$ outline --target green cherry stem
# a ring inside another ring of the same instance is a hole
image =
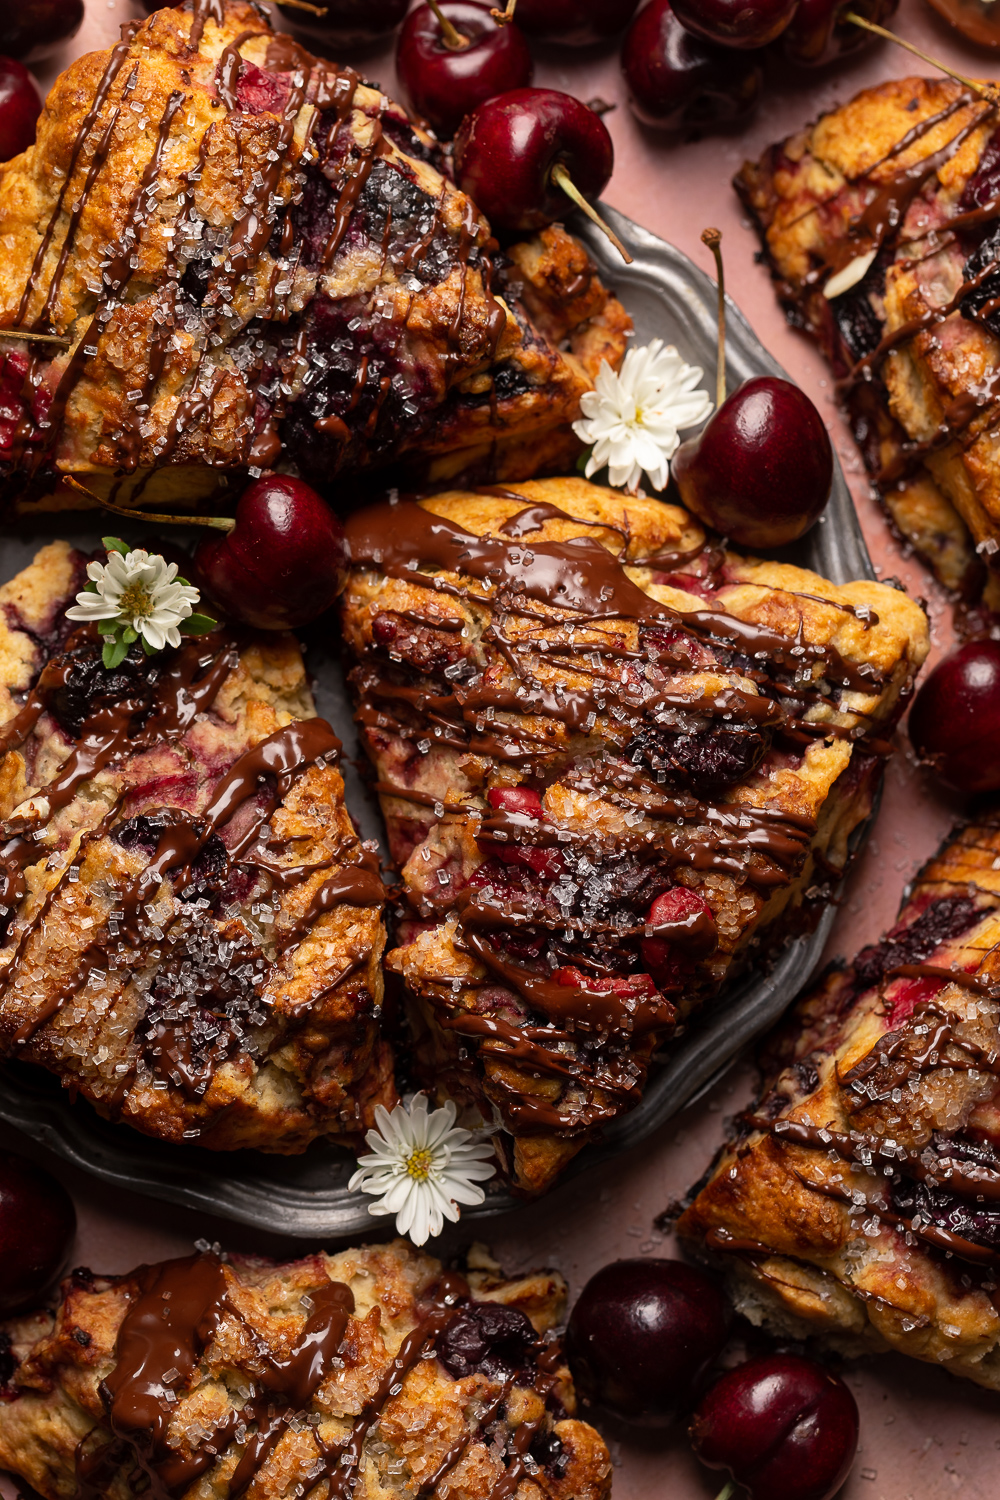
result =
[[[884,39],[892,42],[964,85],[993,106],[1000,105],[1000,89],[996,84],[972,80],[956,72],[895,33],[851,11],[845,11],[841,18]]]
[[[731,1498],[736,1492],[736,1482],[731,1479],[717,1495],[716,1500],[731,1500]]]
[[[63,336],[39,333],[33,331],[10,328],[0,328],[0,337],[18,339],[28,341],[55,344],[65,347],[69,346],[72,341],[68,338]]]
[[[717,270],[717,307],[718,329],[717,378],[717,408],[721,408],[726,399],[726,377],[725,358],[726,322],[724,269],[721,251],[721,231],[710,227],[703,231],[701,237],[702,241],[714,256]]]
[[[551,171],[552,179],[577,207],[581,209],[601,230],[619,252],[627,264],[631,264],[633,259],[619,238],[605,222],[572,181],[568,171],[562,162],[556,162]]]
[[[175,516],[119,506],[99,496],[70,475],[63,475],[63,482],[85,495],[104,509],[133,520],[141,520],[163,524],[194,525],[206,526],[229,533],[234,530],[236,523],[233,518],[198,516]]]

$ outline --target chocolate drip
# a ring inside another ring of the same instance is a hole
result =
[[[341,1346],[355,1302],[349,1286],[331,1281],[312,1294],[312,1308],[287,1356],[262,1355],[266,1373],[252,1378],[258,1387],[242,1411],[230,1413],[208,1442],[184,1458],[168,1442],[174,1391],[189,1384],[200,1359],[226,1315],[241,1316],[228,1297],[230,1274],[216,1255],[201,1255],[141,1269],[137,1274],[138,1292],[118,1331],[115,1368],[100,1388],[113,1433],[132,1447],[149,1479],[151,1500],[171,1500],[216,1463],[239,1421],[259,1423],[258,1433],[249,1440],[229,1486],[231,1498],[245,1491],[282,1433],[290,1411],[307,1408]],[[275,1414],[275,1400],[285,1409]]]
[[[796,640],[713,607],[683,612],[654,600],[628,578],[618,558],[591,537],[576,537],[564,542],[537,542],[526,548],[499,537],[474,535],[412,502],[376,505],[351,515],[345,527],[351,558],[355,564],[373,566],[393,577],[412,579],[420,567],[466,575],[504,590],[591,618],[679,625],[697,638],[732,646],[749,656],[763,655],[794,670],[809,662],[821,662],[825,677],[857,691],[872,693],[881,685],[874,675],[845,660],[834,647]]]
[[[387,892],[379,874],[377,857],[365,850],[358,865],[348,866],[330,876],[319,886],[302,915],[292,926],[280,934],[280,952],[284,953],[298,944],[320,916],[345,904],[366,907],[381,906],[387,898]]]

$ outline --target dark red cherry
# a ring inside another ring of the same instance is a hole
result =
[[[319,45],[319,49],[346,49],[368,46],[385,38],[399,25],[407,11],[409,0],[316,0],[317,6],[327,8],[324,16],[314,16],[310,12],[283,5],[278,1],[280,13],[285,22],[297,33],[302,33]],[[160,8],[151,0],[144,0],[149,9]]]
[[[742,546],[768,548],[784,545],[802,536],[817,519],[827,504],[833,475],[833,455],[830,440],[819,413],[805,393],[786,380],[771,376],[749,379],[730,395],[699,435],[680,445],[671,467],[684,504],[703,521]]]
[[[526,38],[515,23],[498,25],[490,13],[490,5],[476,0],[442,0],[440,11],[467,46],[451,45],[430,5],[420,5],[409,14],[400,33],[397,48],[397,76],[411,108],[445,138],[453,136],[465,115],[493,96],[529,85],[534,68]]]
[[[799,0],[795,15],[781,37],[779,46],[783,55],[795,64],[810,66],[822,65],[870,44],[874,38],[868,31],[840,18],[845,10],[854,10],[864,18],[885,26],[897,9],[898,0],[865,0],[856,6],[849,0]]]
[[[0,56],[0,162],[5,162],[24,151],[34,142],[36,122],[41,112],[41,101],[30,74],[22,64],[10,57]]]
[[[622,31],[635,11],[638,0],[518,0],[515,14],[517,22],[525,32],[540,41],[563,46],[585,46],[606,42]]]
[[[675,130],[737,120],[754,109],[762,87],[763,71],[755,57],[710,44],[683,28],[668,0],[653,0],[638,13],[626,36],[622,50],[622,67],[630,91],[629,102],[633,112],[643,123],[660,129]]]
[[[856,1454],[859,1425],[858,1409],[853,1395],[842,1381],[814,1361],[781,1354],[758,1357],[726,1373],[702,1399],[692,1421],[690,1435],[696,1454],[707,1467],[725,1469],[748,1490],[751,1500],[831,1500],[847,1476]]]
[[[978,792],[1000,789],[1000,643],[990,640],[968,642],[943,659],[923,682],[912,706],[909,722],[910,738],[918,755],[929,762],[945,781],[961,791]]]
[[[711,42],[733,48],[754,49],[764,46],[776,39],[788,26],[796,11],[798,0],[673,0],[675,13],[688,30]]]
[[[536,230],[572,212],[573,205],[554,177],[554,171],[564,167],[578,190],[587,198],[598,197],[610,179],[615,159],[611,138],[600,117],[580,101],[557,90],[523,88],[497,96],[483,104],[464,120],[455,139],[454,162],[456,181],[496,227],[523,232]]]
[[[301,480],[280,475],[259,477],[244,491],[237,506],[234,529],[221,536],[212,532],[200,543],[195,554],[195,568],[206,589],[230,617],[261,629],[287,629],[307,623],[328,609],[344,586],[347,562],[343,527],[322,498]]]
[[[564,1343],[578,1393],[589,1403],[599,1405],[623,1420],[639,1426],[653,1427],[667,1425],[680,1409],[696,1398],[698,1384],[726,1341],[730,1318],[729,1307],[719,1287],[705,1273],[678,1261],[659,1259],[620,1260],[602,1268],[586,1284],[571,1314]]]
[[[0,1316],[5,1317],[40,1301],[65,1265],[76,1231],[75,1209],[67,1190],[49,1173],[20,1155],[1,1153],[0,1158]]]
[[[78,31],[84,16],[84,0],[5,0],[0,6],[0,53],[24,61],[34,62],[47,56]]]

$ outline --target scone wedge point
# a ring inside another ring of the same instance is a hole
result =
[[[829,360],[872,480],[895,526],[965,604],[1000,610],[1000,471],[996,435],[1000,388],[996,376],[1000,346],[1000,122],[996,106],[953,79],[909,77],[876,84],[743,166],[734,185],[758,225],[782,304],[791,323],[812,332]]]
[[[386,1500],[399,1494],[451,1500],[607,1500],[611,1493],[609,1452],[596,1430],[575,1418],[575,1393],[554,1332],[565,1305],[565,1285],[556,1273],[540,1272],[508,1280],[482,1247],[473,1247],[465,1274],[443,1272],[440,1263],[398,1242],[281,1264],[205,1253],[116,1277],[77,1271],[65,1282],[57,1309],[5,1325],[0,1429],[0,1466],[23,1477],[46,1500],[126,1500],[137,1492],[159,1500],[277,1500],[295,1493],[317,1500]]]
[[[993,1389],[1000,1389],[1000,1217],[1000,1114],[997,1097],[1000,948],[1000,817],[994,810],[959,828],[916,878],[893,929],[846,968],[835,968],[797,1004],[764,1050],[765,1089],[678,1224],[692,1250],[725,1268],[737,1307],[752,1320],[796,1338],[814,1335],[848,1353],[890,1349],[936,1364]]]
[[[355,1144],[372,1120],[375,1104],[395,1101],[391,1052],[380,1031],[384,893],[375,852],[361,844],[344,806],[337,737],[315,713],[298,642],[291,635],[218,629],[148,657],[136,643],[117,669],[102,666],[99,627],[67,621],[65,611],[85,581],[86,557],[57,541],[0,590],[0,838],[0,1048],[6,1056],[46,1067],[106,1116],[168,1141],[297,1153],[319,1136]]]
[[[631,324],[620,303],[603,287],[583,246],[557,224],[502,254],[486,220],[448,178],[438,142],[353,69],[311,56],[246,0],[192,0],[125,23],[118,46],[78,58],[52,87],[32,148],[0,168],[0,475],[13,508],[73,508],[87,503],[60,478],[72,474],[101,496],[162,509],[196,504],[264,469],[291,462],[313,484],[397,460],[423,480],[475,473],[520,477],[572,463],[581,449],[570,427],[603,359],[618,366]],[[65,346],[2,336],[2,330],[62,336]]]
[[[678,507],[563,478],[449,493],[359,511],[346,523],[352,563],[342,620],[363,741],[373,764],[393,861],[402,870],[405,896],[386,966],[404,987],[421,1079],[468,1114],[494,1124],[502,1166],[519,1191],[546,1189],[588,1138],[641,1099],[649,1060],[689,1014],[791,932],[807,930],[848,862],[852,833],[869,814],[894,723],[927,650],[926,616],[903,592],[870,581],[836,585],[802,569],[727,552]]]

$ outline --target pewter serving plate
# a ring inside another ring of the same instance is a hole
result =
[[[315,1146],[298,1158],[247,1152],[217,1153],[193,1146],[171,1146],[102,1120],[87,1103],[72,1104],[56,1079],[21,1064],[0,1066],[0,1116],[85,1171],[129,1189],[285,1235],[327,1239],[370,1232],[380,1223],[368,1214],[369,1199],[346,1189],[354,1158],[333,1147]],[[815,970],[834,918],[831,905],[812,935],[789,942],[766,972],[751,973],[704,1010],[662,1063],[653,1067],[641,1105],[606,1128],[600,1140],[582,1151],[565,1175],[574,1176],[638,1144],[715,1080],[745,1042],[768,1028]],[[705,368],[705,387],[714,389],[716,350],[716,292],[714,283],[682,253],[608,207],[603,212],[635,258],[626,267],[601,234],[585,220],[573,224],[634,320],[639,343],[657,336],[677,345],[684,358]],[[784,556],[837,582],[875,577],[843,474],[836,464],[832,495],[822,522]],[[356,753],[356,738],[339,662],[333,651],[311,647],[308,661],[318,683],[317,706],[343,739],[348,754]],[[731,389],[751,376],[782,373],[731,301],[728,308],[727,372]],[[0,580],[7,580],[30,560],[39,544],[56,533],[90,547],[110,522],[60,526],[58,516],[43,532],[23,533],[0,540]],[[380,837],[379,814],[352,767],[344,764],[349,805],[367,837]],[[512,1211],[520,1202],[497,1184],[479,1210],[464,1210],[468,1219]]]

